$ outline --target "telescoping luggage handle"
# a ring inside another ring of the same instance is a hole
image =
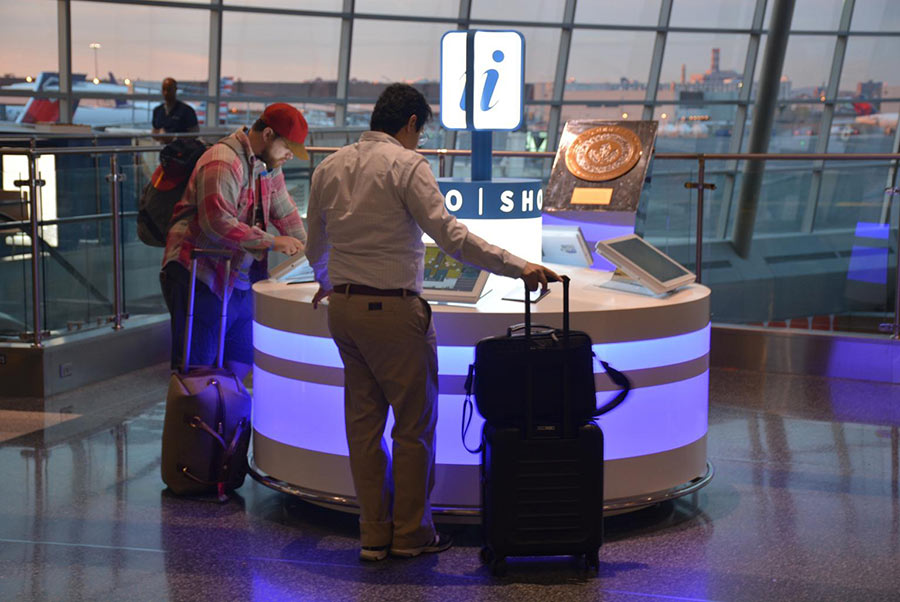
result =
[[[523,330],[527,339],[531,337],[533,327],[542,329],[548,333],[555,331],[553,327],[542,325],[532,325],[531,318],[530,293],[527,283],[525,285],[525,322],[523,323],[510,326],[507,330],[507,336],[511,336],[515,332]],[[569,289],[570,277],[563,275],[561,278],[563,285],[563,328],[564,336],[568,337],[569,331]]]
[[[182,373],[188,373],[194,312],[197,264],[197,258],[201,256],[226,258],[225,274],[227,279],[230,274],[232,251],[219,249],[192,249],[191,254],[191,268],[187,315],[183,348]],[[223,368],[224,352],[224,343],[226,331],[227,313],[227,308],[229,297],[226,285],[223,295],[223,300],[220,318],[220,327],[216,363],[217,368]]]
[[[570,278],[564,274],[561,278],[563,285],[563,333],[566,338],[569,334],[569,290]],[[530,290],[526,281],[525,285],[525,336],[530,339],[531,333],[531,313]]]

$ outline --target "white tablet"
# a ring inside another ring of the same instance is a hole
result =
[[[695,281],[696,276],[681,265],[635,234],[599,241],[595,250],[630,277],[656,294],[665,293]]]
[[[426,244],[424,264],[423,297],[428,300],[439,301],[453,301],[465,303],[476,303],[481,296],[489,275],[486,271],[458,262],[434,244]]]
[[[593,257],[590,249],[586,242],[580,227],[576,226],[542,225],[542,262],[549,263],[590,267],[593,263]]]
[[[305,255],[289,258],[277,266],[269,270],[269,274],[270,278],[284,283],[291,284],[313,282],[315,278],[312,266],[309,263]]]

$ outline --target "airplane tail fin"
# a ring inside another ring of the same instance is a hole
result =
[[[129,101],[122,99],[115,99],[115,108],[122,108],[130,106]],[[108,72],[109,83],[114,85],[119,84],[115,77],[112,71]]]
[[[59,100],[55,98],[45,98],[31,97],[18,117],[17,123],[27,124],[46,123],[57,123],[60,118]],[[35,82],[34,92],[59,91],[59,78],[57,72],[41,72]],[[84,75],[73,74],[73,79],[84,79]],[[74,99],[73,114],[77,106],[78,100]]]

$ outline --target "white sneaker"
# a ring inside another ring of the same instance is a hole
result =
[[[360,551],[359,558],[361,561],[372,562],[384,560],[387,557],[389,546],[361,546]]]
[[[392,555],[401,557],[412,558],[424,553],[439,553],[449,549],[452,545],[452,538],[445,534],[436,533],[432,541],[424,546],[409,548],[403,548],[391,547],[390,552]]]

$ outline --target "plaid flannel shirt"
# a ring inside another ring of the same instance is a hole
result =
[[[225,258],[198,257],[197,277],[221,298],[234,287],[241,274],[245,280],[253,260],[263,260],[274,243],[274,236],[253,224],[256,187],[261,191],[262,210],[266,225],[273,224],[282,235],[294,236],[306,244],[306,232],[298,210],[287,190],[281,168],[266,173],[264,161],[254,156],[245,128],[241,128],[226,139],[244,152],[238,153],[228,144],[216,143],[201,156],[192,174],[182,199],[175,206],[162,265],[175,261],[190,270],[192,249],[232,249],[231,274],[225,275]],[[248,164],[251,170],[250,177],[244,177]]]

